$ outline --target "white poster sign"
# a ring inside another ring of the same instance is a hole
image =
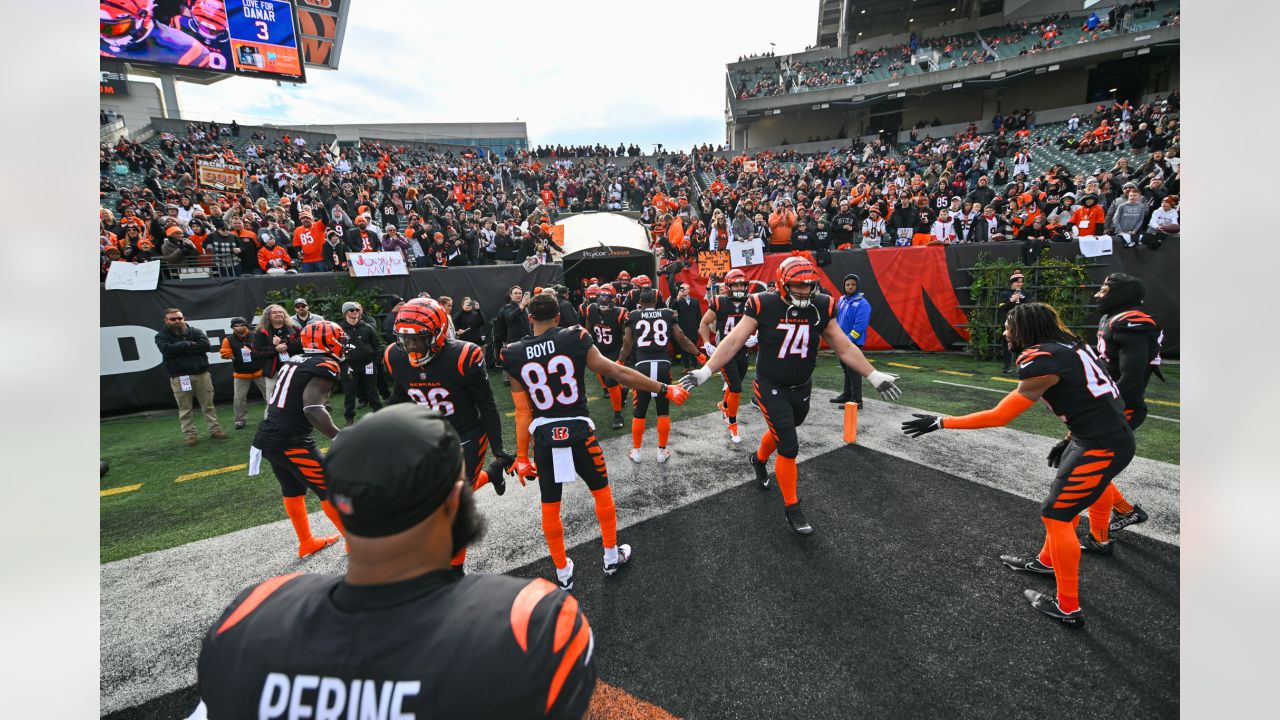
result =
[[[358,277],[366,277],[400,275],[408,275],[408,270],[403,256],[399,251],[387,252],[348,253],[347,257],[351,276]]]
[[[114,261],[109,268],[104,287],[108,290],[146,291],[155,290],[158,284],[160,265],[160,259],[142,263],[133,263],[121,261]]]
[[[764,264],[764,243],[759,237],[753,237],[743,241],[738,240],[728,243],[728,249],[730,253],[732,267],[736,268]]]

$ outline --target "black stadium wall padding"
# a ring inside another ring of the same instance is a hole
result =
[[[217,356],[216,349],[234,316],[252,316],[267,292],[307,282],[321,288],[335,287],[338,275],[316,274],[229,279],[162,282],[156,292],[101,291],[100,408],[103,416],[156,408],[173,408],[174,402],[153,337],[162,325],[162,311],[169,306],[183,308],[190,323],[208,332],[215,350],[210,356],[217,403],[231,401],[231,365]],[[982,255],[1018,262],[1021,243],[832,251],[830,264],[822,268],[830,282],[823,285],[828,293],[841,286],[845,274],[856,273],[873,308],[866,349],[955,350],[965,338],[963,312],[957,307],[970,301],[964,288],[969,282],[967,269]],[[492,318],[503,302],[508,288],[517,284],[525,288],[559,282],[562,268],[556,264],[537,267],[531,274],[518,265],[412,270],[408,276],[355,279],[362,286],[373,286],[408,299],[425,290],[434,296],[473,297],[479,301],[486,316]],[[1117,247],[1113,255],[1091,259],[1102,267],[1088,269],[1091,282],[1099,284],[1110,272],[1126,272],[1144,279],[1147,289],[1146,308],[1163,327],[1165,354],[1178,356],[1180,239],[1171,239],[1156,250]],[[1078,242],[1052,244],[1051,256],[1070,260],[1079,254]],[[693,281],[695,297],[706,285],[696,280],[696,269],[688,269],[677,278]],[[665,277],[659,283],[666,293]]]
[[[239,315],[251,319],[269,292],[308,283],[319,289],[335,288],[340,275],[325,273],[160,282],[156,291],[100,291],[100,416],[175,406],[162,360],[153,338],[163,325],[163,311],[170,307],[182,308],[190,324],[207,332],[211,343],[210,368],[215,389],[215,399],[219,404],[232,400],[231,363],[220,358],[217,351],[223,337],[230,332],[229,320]],[[409,270],[409,275],[352,279],[360,287],[380,288],[381,292],[410,299],[425,291],[436,297],[449,294],[457,303],[466,295],[478,300],[486,317],[492,319],[505,300],[507,289],[517,284],[527,289],[557,283],[563,271],[557,263],[539,266],[529,272],[519,265],[508,265]]]

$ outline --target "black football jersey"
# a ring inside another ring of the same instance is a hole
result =
[[[794,386],[809,382],[815,365],[823,331],[835,316],[835,300],[830,296],[815,292],[808,308],[795,308],[773,291],[753,295],[744,303],[744,315],[756,319],[758,327],[757,373],[781,385]]]
[[[742,317],[745,305],[749,297],[740,302],[726,296],[714,296],[709,302],[708,307],[715,315],[715,325],[718,341],[722,341],[732,331],[738,320]]]
[[[470,342],[449,340],[433,360],[422,367],[415,367],[410,363],[406,352],[397,344],[391,344],[384,350],[384,363],[395,385],[392,402],[410,401],[440,411],[464,440],[486,430],[491,434],[493,429],[485,427],[485,411],[492,408],[492,419],[488,425],[498,425],[496,406],[485,367],[483,350]]]
[[[1145,371],[1136,386],[1135,390],[1144,391],[1151,374],[1160,366],[1163,337],[1163,331],[1152,317],[1144,311],[1132,309],[1101,318],[1097,338],[1097,352],[1107,372],[1119,383],[1123,375],[1120,363],[1120,346],[1145,350]],[[1135,399],[1125,398],[1131,404]],[[1127,377],[1122,384],[1129,384]],[[1122,386],[1122,392],[1128,391]]]
[[[628,315],[628,311],[621,307],[616,306],[606,310],[597,305],[592,305],[588,310],[587,324],[590,329],[594,342],[605,357],[616,360],[621,349],[623,338],[623,333]]]
[[[1053,413],[1066,423],[1074,438],[1087,445],[1091,440],[1114,438],[1116,434],[1130,432],[1124,413],[1119,390],[1091,349],[1082,343],[1070,345],[1056,342],[1039,343],[1025,350],[1017,358],[1018,376],[1023,379],[1056,374],[1060,380],[1043,394],[1043,399]]]
[[[553,328],[540,335],[525,338],[504,348],[503,353],[504,366],[510,375],[517,378],[528,391],[535,418],[589,418],[586,387],[583,381],[587,356],[594,343],[590,334],[581,326],[568,328]]]
[[[593,633],[575,598],[544,579],[531,580],[478,574],[455,580],[449,571],[439,571],[398,583],[376,586],[351,586],[339,576],[293,574],[273,578],[241,593],[205,634],[198,662],[198,689],[209,719],[250,718],[581,718],[586,711],[596,682]]]
[[[633,340],[632,359],[636,362],[658,360],[670,360],[674,341],[672,336],[676,325],[675,312],[666,307],[642,308],[628,314],[627,326],[631,331]]]
[[[310,441],[313,427],[304,411],[303,390],[313,378],[321,378],[337,382],[340,375],[339,361],[328,355],[311,354],[293,356],[281,361],[272,394],[268,401],[267,417],[259,426],[253,444],[260,449],[287,447]]]

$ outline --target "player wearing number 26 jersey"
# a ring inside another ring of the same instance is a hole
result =
[[[1074,528],[1082,511],[1089,511],[1090,535],[1086,536],[1084,550],[1109,555],[1114,549],[1108,538],[1108,521],[1112,504],[1113,480],[1134,457],[1134,437],[1125,419],[1118,389],[1090,349],[1065,327],[1053,307],[1036,302],[1015,306],[1006,319],[1005,334],[1010,350],[1016,353],[1020,385],[992,409],[960,417],[942,417],[917,413],[914,420],[903,423],[903,431],[912,438],[939,429],[974,429],[1006,425],[1041,398],[1072,432],[1059,460],[1057,474],[1041,510],[1047,536],[1038,557],[1031,559],[1003,555],[1000,560],[1012,569],[1057,577],[1057,599],[1028,589],[1024,594],[1036,609],[1069,625],[1082,627],[1084,620],[1079,600],[1078,569],[1082,547]]]
[[[340,539],[338,535],[316,538],[311,531],[305,500],[306,490],[311,489],[320,499],[323,510],[337,528],[342,531],[340,516],[329,501],[326,480],[322,465],[323,458],[312,436],[313,427],[333,439],[339,432],[325,406],[330,393],[340,374],[340,363],[345,353],[347,336],[338,324],[320,320],[301,330],[300,339],[304,354],[289,357],[281,362],[268,403],[267,415],[256,433],[251,451],[250,474],[257,474],[259,465],[258,454],[270,464],[281,486],[284,506],[299,541],[298,556],[305,557]]]
[[[809,410],[811,378],[821,340],[825,340],[843,363],[869,379],[885,398],[896,399],[900,393],[892,375],[875,371],[860,351],[833,321],[835,300],[817,291],[820,276],[816,267],[806,257],[794,256],[779,264],[777,292],[758,293],[747,300],[744,313],[728,336],[723,339],[706,365],[682,378],[682,385],[696,387],[737,356],[749,336],[758,332],[759,342],[754,393],[768,425],[756,453],[749,458],[761,489],[770,487],[766,462],[777,451],[776,474],[785,505],[785,515],[794,532],[806,536],[814,532],[800,509],[796,488],[798,444],[796,428],[803,422]]]
[[[572,589],[573,567],[566,554],[560,509],[563,485],[581,476],[591,491],[602,536],[605,575],[612,575],[630,558],[630,546],[617,544],[616,511],[602,450],[594,434],[595,427],[587,408],[585,373],[588,369],[639,391],[656,392],[681,405],[688,395],[680,386],[661,384],[610,360],[597,349],[588,331],[578,326],[557,328],[559,311],[556,299],[538,295],[527,305],[533,328],[532,335],[507,346],[503,351],[504,366],[512,378],[511,387],[517,410],[516,427],[527,426],[535,441],[535,458],[542,503],[542,525],[561,587]]]
[[[419,298],[407,302],[397,314],[393,327],[397,342],[384,350],[384,363],[395,385],[392,403],[413,402],[439,411],[457,432],[461,440],[466,475],[474,492],[491,482],[497,495],[504,494],[505,486],[501,465],[496,461],[487,470],[483,466],[486,453],[492,446],[494,457],[509,463],[514,458],[503,451],[501,422],[485,367],[483,350],[472,343],[448,339],[449,318],[443,307],[433,299]],[[461,573],[465,558],[465,547],[452,559],[455,571]]]

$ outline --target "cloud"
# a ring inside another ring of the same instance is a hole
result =
[[[742,54],[769,50],[769,42],[777,42],[779,51],[796,51],[813,42],[818,2],[811,0],[795,3],[748,1],[729,3],[674,2],[670,0],[619,4],[574,0],[552,3],[505,0],[453,3],[419,0],[381,0],[352,3],[338,71],[309,69],[306,85],[280,85],[268,80],[233,78],[208,86],[180,83],[180,102],[184,117],[228,121],[233,118],[244,124],[278,123],[491,122],[526,121],[531,143],[636,142],[647,149],[658,141],[669,147],[687,147],[696,142],[723,142],[724,65]]]

